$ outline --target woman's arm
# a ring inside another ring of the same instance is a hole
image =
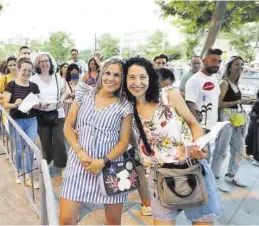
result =
[[[185,103],[180,93],[176,90],[175,90],[172,89],[167,91],[168,97],[168,103],[173,107],[174,107],[178,115],[182,117],[190,128],[191,130],[194,141],[199,137],[204,135],[203,130]]]
[[[11,93],[7,92],[4,92],[4,102],[3,107],[6,109],[13,109],[18,108],[18,106],[22,101],[22,99],[18,99],[14,102],[16,103],[10,103],[11,95],[12,97]]]
[[[74,100],[71,107],[65,122],[63,131],[66,138],[69,144],[72,149],[76,153],[79,160],[84,166],[85,167],[89,165],[89,163],[91,160],[88,155],[86,151],[80,145],[78,141],[78,136],[75,130],[75,125],[76,123],[79,106],[79,104],[75,101]]]
[[[168,100],[170,105],[174,107],[178,115],[182,117],[190,128],[190,129],[192,133],[194,143],[195,142],[197,138],[198,138],[204,135],[203,130],[185,103],[180,93],[175,90],[169,90],[168,93]],[[199,147],[195,146],[193,146],[191,150],[188,150],[189,155],[191,159],[203,159],[207,158],[208,154],[207,155],[208,151],[206,147],[201,150],[200,149]]]
[[[89,75],[88,72],[86,72],[82,79],[83,82],[86,83],[88,79]]]
[[[120,130],[120,137],[119,141],[105,157],[110,160],[112,161],[116,159],[120,156],[126,151],[130,140],[130,136],[132,128],[132,115],[128,115],[127,117],[123,118]],[[93,159],[88,167],[86,167],[86,171],[87,170],[94,174],[98,174],[102,169],[105,166],[104,161],[103,159]]]
[[[74,150],[78,147],[80,146],[78,140],[77,135],[75,131],[75,126],[78,112],[79,106],[79,105],[75,100],[72,104],[65,122],[63,132],[64,130],[64,134],[69,144],[72,148]]]

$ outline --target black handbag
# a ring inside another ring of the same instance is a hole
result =
[[[104,167],[99,175],[99,183],[101,192],[103,195],[110,196],[120,195],[121,194],[130,192],[135,190],[140,187],[140,182],[135,163],[134,159],[130,156],[128,152],[126,152],[122,155],[124,156],[124,160],[119,161],[115,162],[110,162],[110,164],[109,165]],[[128,151],[131,152],[133,148],[132,148]]]
[[[51,126],[57,124],[58,120],[58,112],[57,110],[49,111],[43,111],[37,110],[36,112],[38,125],[41,126]]]
[[[58,120],[58,111],[56,108],[55,110],[49,111],[35,110],[38,124],[40,126],[52,126],[56,124],[57,124]],[[57,89],[57,102],[59,99],[59,88],[57,79],[57,75],[55,74],[56,83]],[[57,105],[58,107],[58,104]]]

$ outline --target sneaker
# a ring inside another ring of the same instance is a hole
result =
[[[15,177],[15,183],[20,184],[21,184],[21,179],[17,174]]]
[[[230,177],[227,175],[226,174],[225,179],[228,183],[231,183],[238,186],[243,187],[247,187],[247,184],[237,179],[237,177],[233,176],[235,177]]]
[[[17,173],[16,171],[15,182],[15,183],[20,184],[22,183],[21,177],[18,175],[21,175],[21,173],[19,170]]]
[[[26,178],[26,186],[28,187],[32,187],[32,183],[30,178]],[[34,189],[39,189],[40,187],[39,182],[35,181],[33,183]]]
[[[230,192],[230,189],[224,184],[223,180],[219,179],[216,179],[217,186],[219,190],[223,192],[228,193]]]
[[[142,206],[141,210],[141,214],[144,216],[152,216],[152,211],[150,206],[147,207],[143,206]]]
[[[252,163],[254,166],[259,166],[259,161],[254,160]]]

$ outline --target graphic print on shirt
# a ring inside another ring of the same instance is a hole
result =
[[[206,103],[205,104],[202,105],[200,111],[196,110],[197,119],[199,123],[201,123],[205,125],[207,125],[208,112],[211,111],[212,111],[212,103],[207,103],[206,104],[207,96],[206,94],[203,94],[202,98],[202,102]],[[215,87],[215,85],[211,82],[205,82],[202,88],[202,90],[207,91],[212,91]]]
[[[212,110],[212,104],[210,103],[206,104],[208,105],[203,105],[202,104],[201,109],[200,111],[196,110],[196,118],[199,123],[204,123],[202,124],[207,125],[207,122],[208,112]]]

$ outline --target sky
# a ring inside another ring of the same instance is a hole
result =
[[[177,28],[173,26],[170,22],[160,18],[161,13],[158,7],[153,0],[0,0],[4,7],[3,11],[0,14],[0,23],[1,31],[0,40],[6,40],[13,37],[18,36],[30,39],[47,39],[49,32],[62,31],[69,33],[76,43],[76,48],[81,49],[92,47],[93,43],[94,32],[97,36],[103,33],[108,33],[119,38],[125,33],[131,33],[133,36],[139,32],[153,31],[157,29],[164,30],[168,35],[169,41],[174,44],[178,43],[184,38],[180,33]]]

